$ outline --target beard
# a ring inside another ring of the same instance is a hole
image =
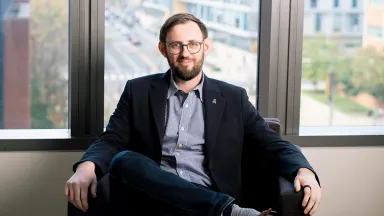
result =
[[[204,60],[204,54],[203,54],[200,60],[198,60],[194,66],[190,69],[186,68],[188,67],[179,66],[172,64],[167,55],[167,60],[172,71],[175,77],[181,80],[186,81],[192,80],[194,78],[202,71],[202,68]],[[188,60],[188,58],[185,58],[181,56],[177,59],[177,63],[178,62],[185,60]]]

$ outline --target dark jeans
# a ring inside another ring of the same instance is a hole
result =
[[[151,159],[143,155],[130,151],[122,151],[115,156],[110,165],[110,185],[111,197],[114,213],[113,215],[125,215],[129,216],[134,215],[168,215],[177,216],[182,215],[195,216],[199,215],[220,216],[225,210],[225,214],[229,213],[234,199],[229,196],[189,182],[173,174],[163,170]]]

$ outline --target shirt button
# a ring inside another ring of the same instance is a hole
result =
[[[176,152],[175,154],[176,156],[180,156],[180,154]]]
[[[183,127],[181,127],[181,129],[183,132],[185,128]]]
[[[177,144],[179,145],[177,146],[181,148],[183,145],[181,144]]]
[[[190,106],[187,104],[184,106],[187,108]]]
[[[180,171],[181,176],[183,173],[183,171]]]

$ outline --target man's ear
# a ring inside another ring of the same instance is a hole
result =
[[[164,43],[160,42],[158,44],[158,48],[162,55],[166,58],[166,48]]]
[[[204,38],[204,48],[203,46],[204,52],[205,54],[209,52],[210,51],[212,47],[212,43],[209,37],[208,36],[205,40]]]

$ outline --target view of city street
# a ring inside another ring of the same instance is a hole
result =
[[[300,106],[295,104],[294,109],[300,109],[300,129],[306,127],[353,126],[384,126],[384,0],[304,0],[303,40],[302,45],[302,61],[294,60],[302,64]],[[127,80],[145,75],[165,72],[169,67],[167,62],[157,49],[159,30],[164,21],[175,13],[191,13],[203,21],[207,27],[209,36],[213,42],[211,51],[205,55],[203,71],[208,77],[217,79],[246,88],[251,103],[256,105],[257,94],[259,26],[260,22],[259,0],[105,0],[105,93],[104,126],[116,106]],[[6,129],[18,128],[51,129],[68,128],[70,108],[69,104],[70,51],[71,40],[69,19],[71,11],[67,0],[2,0],[0,30],[0,75],[2,87],[0,91],[0,127]]]
[[[209,77],[219,79],[246,88],[252,103],[256,104],[257,60],[257,33],[258,24],[255,17],[258,13],[258,1],[204,1],[200,4],[195,1],[171,1],[141,0],[129,1],[110,0],[106,2],[105,40],[105,125],[113,111],[128,79],[155,73],[164,72],[169,68],[167,61],[160,53],[157,48],[159,27],[170,15],[179,12],[190,12],[199,18],[207,25],[209,34],[213,42],[213,50],[205,56],[204,71]],[[369,38],[363,33],[364,17],[364,12],[369,6],[363,5],[364,1],[353,1],[353,5],[340,4],[331,6],[329,2],[311,1],[306,1],[304,27],[302,89],[300,113],[300,126],[365,126],[384,125],[383,104],[380,99],[380,93],[369,92],[370,88],[354,87],[347,78],[346,73],[354,73],[347,60],[354,62],[356,58],[365,58],[364,54],[359,54],[359,49],[363,46],[361,40]],[[338,21],[340,13],[334,18],[336,23],[331,31],[337,31],[339,36],[335,41],[328,27],[329,18],[317,11],[325,8],[332,12],[337,12],[337,7],[350,8],[352,15],[347,14]],[[326,50],[324,57],[312,47],[323,46]],[[339,55],[335,58],[337,62],[332,63],[327,49]],[[335,68],[334,75],[329,75],[331,68]]]
[[[105,35],[106,39],[105,44],[105,125],[115,108],[118,100],[128,79],[155,73],[165,72],[169,67],[166,59],[162,56],[157,47],[159,39],[158,34],[160,27],[155,31],[151,28],[148,28],[147,20],[152,20],[152,26],[160,26],[153,21],[162,20],[161,16],[157,19],[150,19],[151,14],[145,14],[141,13],[143,5],[151,1],[134,1],[136,6],[136,11],[129,10],[129,13],[124,13],[123,7],[118,6],[123,3],[117,2],[119,4],[107,5],[105,28]],[[237,85],[244,87],[248,92],[251,102],[255,105],[256,102],[257,56],[255,51],[251,51],[252,45],[248,50],[238,47],[232,44],[224,43],[213,40],[213,47],[210,53],[206,55],[203,69],[205,74],[211,78],[219,79]],[[210,37],[214,39],[213,32],[209,30]],[[126,3],[130,1],[123,1]]]

